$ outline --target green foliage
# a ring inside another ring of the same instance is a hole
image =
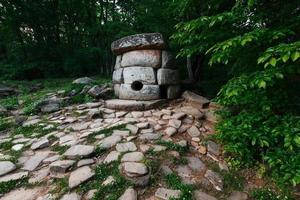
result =
[[[173,173],[172,173],[165,176],[165,180],[168,186],[176,190],[180,190],[182,193],[179,199],[177,200],[188,200],[193,199],[193,192],[195,189],[195,187],[191,185],[183,184],[180,178],[177,174]]]
[[[253,189],[255,190],[251,191],[250,196],[256,200],[291,200],[291,198],[289,196],[281,194],[276,194],[275,192],[270,189]]]
[[[176,26],[177,32],[171,37],[182,47],[178,56],[191,56],[199,54],[205,54],[209,65],[213,67],[227,67],[229,75],[233,77],[219,92],[216,100],[225,107],[221,112],[222,119],[217,128],[217,138],[222,141],[230,163],[236,166],[249,166],[258,165],[263,166],[264,175],[271,175],[281,186],[296,185],[300,183],[300,156],[300,148],[299,144],[300,132],[299,118],[300,108],[299,88],[293,85],[299,85],[299,62],[300,52],[299,39],[300,11],[293,6],[300,2],[295,0],[284,3],[278,0],[272,2],[256,0],[247,1],[234,1],[224,6],[225,1],[218,1],[218,7],[199,6],[205,11],[195,15],[186,22],[182,22]],[[217,5],[215,1],[206,1],[211,5]],[[185,0],[185,2],[193,2],[193,0]]]
[[[80,190],[84,192],[86,192],[92,189],[97,189],[97,191],[92,199],[94,200],[98,199],[109,200],[118,200],[118,199],[124,192],[128,187],[132,186],[132,184],[125,179],[120,173],[119,169],[118,168],[119,164],[118,162],[114,162],[108,165],[104,164],[98,165],[95,170],[95,175],[92,180],[85,184],[80,185]],[[106,185],[101,185],[102,182],[106,180],[109,176],[113,176],[115,180],[113,183]]]
[[[65,151],[70,147],[66,145],[61,146],[61,145],[58,144],[53,146],[52,145],[51,150],[57,152],[61,155],[65,153]]]
[[[24,177],[23,178],[16,180],[9,181],[5,182],[1,182],[0,185],[0,194],[4,194],[10,192],[11,190],[26,186],[28,183],[28,178]]]

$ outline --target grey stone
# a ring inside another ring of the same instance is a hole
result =
[[[59,160],[54,162],[49,165],[50,169],[50,172],[53,174],[62,173],[60,174],[64,173],[75,164],[75,161],[73,160]]]
[[[111,151],[113,152],[110,152],[104,160],[103,163],[108,164],[114,161],[117,161],[120,155],[121,155],[120,152],[115,151]]]
[[[50,113],[55,112],[60,110],[60,104],[58,103],[51,103],[41,106],[41,108],[40,108],[42,113]]]
[[[174,119],[170,119],[169,122],[169,124],[168,125],[177,129],[179,129],[182,123],[181,120]]]
[[[79,78],[73,81],[72,83],[75,84],[90,84],[96,81],[94,81],[94,80],[88,77],[82,77],[84,78]]]
[[[90,145],[75,145],[71,147],[63,154],[63,155],[67,157],[72,159],[75,158],[82,158],[91,156],[92,152],[93,154],[95,150],[95,147]]]
[[[71,192],[73,193],[69,193],[64,195],[63,196],[60,200],[80,200],[81,198],[82,197],[75,192]]]
[[[139,135],[139,139],[142,140],[156,140],[160,138],[162,136],[160,134],[152,133],[147,133]]]
[[[49,140],[47,138],[43,138],[39,140],[31,145],[31,149],[33,150],[40,149],[47,147],[50,145]]]
[[[181,92],[181,86],[179,85],[170,85],[169,87],[168,85],[167,92],[167,98],[170,99],[175,99],[179,97]]]
[[[210,103],[210,101],[204,97],[201,96],[190,91],[185,91],[182,95],[182,97],[194,107],[201,109],[204,108],[208,107]]]
[[[153,145],[153,151],[156,152],[164,151],[168,148],[167,147],[160,145]]]
[[[0,176],[4,175],[16,169],[16,168],[15,164],[9,161],[0,161]]]
[[[125,138],[129,136],[130,132],[129,130],[114,130],[112,136],[119,136]]]
[[[124,83],[127,84],[131,84],[135,82],[136,81],[138,81],[142,83],[147,85],[156,84],[156,78],[155,74],[154,69],[150,67],[145,67],[135,66],[133,67],[129,67],[125,68],[123,73],[124,79]]]
[[[216,190],[221,191],[223,190],[223,182],[220,175],[217,173],[210,170],[207,170],[204,176],[206,177],[204,178],[207,178],[210,183],[214,186]]]
[[[113,52],[114,53],[118,55],[123,54],[121,53],[127,52],[132,50],[143,49],[163,49],[166,47],[166,43],[164,41],[162,34],[158,33],[145,33],[141,34],[138,34],[125,37],[118,40],[112,43],[111,48]]]
[[[194,191],[193,195],[195,200],[216,200],[218,199],[214,197],[198,190]]]
[[[238,191],[233,191],[235,192],[232,192],[230,196],[229,195],[228,200],[246,200],[248,199],[248,195],[246,193]]]
[[[136,51],[131,51],[123,54],[121,63],[121,67],[126,67],[137,66],[146,67],[159,68],[161,65],[161,51],[159,50],[134,50]]]
[[[115,96],[119,97],[119,93],[121,85],[122,84],[114,84],[114,92]]]
[[[116,55],[115,69],[117,69],[121,68],[122,55],[118,55],[117,57]]]
[[[104,149],[108,149],[114,146],[123,139],[119,136],[110,136],[105,138],[99,142],[99,147]]]
[[[79,161],[78,160],[77,167],[80,167],[93,164],[96,162],[92,159],[84,159]]]
[[[37,171],[33,172],[33,173],[28,181],[29,183],[33,184],[42,182],[49,174],[50,172],[48,167],[44,167],[46,168],[43,168]]]
[[[204,171],[206,168],[205,164],[198,158],[196,157],[187,157],[188,162],[188,166],[193,170],[198,172],[200,171]]]
[[[132,153],[128,153],[124,154],[121,160],[121,162],[139,162],[143,160],[145,158],[143,153],[139,152],[130,152]]]
[[[49,153],[50,152],[39,152],[37,153],[31,157],[27,160],[22,168],[23,170],[32,171],[36,169],[44,159],[48,157]]]
[[[159,85],[169,85],[178,84],[179,82],[179,74],[177,70],[174,70],[161,68],[161,69],[158,70],[157,75],[157,81]]]
[[[119,93],[119,97],[120,99],[135,100],[155,100],[160,98],[160,89],[158,85],[142,85],[142,88],[139,90],[134,90],[130,84],[121,84],[121,85]]]
[[[13,146],[12,147],[11,149],[15,151],[19,151],[23,149],[24,145],[25,144],[17,144]]]
[[[166,101],[162,99],[146,101],[134,100],[127,100],[115,99],[111,99],[113,100],[109,100],[105,101],[105,105],[107,108],[119,110],[125,110],[129,111],[138,110],[143,110],[152,109],[163,105],[167,102]]]
[[[101,185],[105,186],[113,184],[115,182],[115,178],[112,176],[108,176],[105,181],[103,181]]]
[[[176,199],[180,197],[181,193],[181,191],[179,190],[174,190],[163,188],[158,188],[155,193],[155,197],[156,197],[163,200],[168,200],[172,198]]]
[[[136,200],[138,199],[137,194],[137,192],[132,188],[128,188],[122,195],[118,200]]]
[[[0,183],[11,181],[18,180],[22,178],[24,178],[28,177],[28,172],[17,172],[19,173],[8,174],[0,177]]]
[[[89,95],[95,98],[105,98],[109,96],[112,91],[112,88],[111,88],[106,85],[100,86],[96,85],[98,86],[93,86],[88,92]]]
[[[219,156],[220,154],[220,146],[214,142],[212,141],[208,141],[207,146],[207,148],[208,152],[214,155]]]
[[[191,115],[197,119],[199,119],[203,117],[204,115],[203,113],[199,111],[200,110],[196,108],[191,106],[184,106],[186,107],[182,107],[181,110],[182,112],[188,115]]]
[[[90,167],[86,166],[79,168],[74,171],[70,174],[69,181],[69,188],[71,189],[76,187],[82,183],[83,183],[87,181],[93,177],[95,173],[92,171]]]
[[[45,188],[40,187],[37,187],[33,188],[22,188],[13,190],[2,197],[1,200],[36,200],[37,196],[38,196],[44,191],[41,191]]]
[[[116,145],[116,150],[119,152],[123,152],[136,151],[137,149],[136,145],[132,142],[129,142],[125,143],[120,143]]]
[[[118,68],[120,69],[116,69],[113,73],[113,83],[118,84],[122,83],[123,81],[123,68]]]
[[[187,131],[190,136],[193,137],[199,137],[201,133],[200,132],[196,126],[191,126]]]
[[[166,134],[170,137],[177,133],[177,129],[173,127],[170,127],[166,128],[164,132],[166,133],[164,134]]]
[[[139,128],[136,126],[131,124],[127,124],[126,127],[126,129],[130,130],[131,134],[136,135],[138,132]]]
[[[175,68],[175,64],[174,60],[175,61],[174,57],[171,52],[167,51],[162,51],[162,68]]]
[[[123,169],[127,176],[128,175],[133,177],[145,175],[148,173],[148,169],[146,165],[142,163],[130,162],[125,162],[121,164]]]

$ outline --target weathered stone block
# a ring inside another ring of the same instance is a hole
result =
[[[178,84],[179,82],[179,74],[177,70],[174,70],[161,68],[161,69],[158,70],[157,75],[157,80],[159,85],[167,85]]]
[[[118,68],[120,69],[116,69],[113,73],[113,83],[122,83],[123,81],[123,68]]]
[[[162,51],[162,68],[175,68],[175,64],[173,54],[172,56],[171,52],[167,51]]]
[[[127,67],[129,68],[124,68],[123,77],[124,75],[124,83],[127,84],[131,84],[136,81],[139,81],[144,84],[156,84],[156,80],[155,73],[154,69],[150,67]]]
[[[118,40],[112,43],[111,48],[113,52],[114,53],[118,55],[132,50],[145,49],[163,49],[166,47],[166,43],[164,41],[162,34],[158,33],[145,33],[143,34],[139,34],[125,37]]]
[[[119,96],[120,85],[122,84],[114,84],[114,92],[115,96],[119,97],[117,96]]]
[[[168,86],[167,91],[167,98],[170,99],[175,99],[179,97],[180,95],[181,89],[180,85],[170,85],[172,86]]]
[[[121,68],[122,55],[118,55],[116,58],[115,69],[117,69]]]
[[[121,67],[139,66],[148,67],[159,68],[161,65],[161,51],[159,50],[137,50],[135,51],[131,51],[123,54],[121,63]]]
[[[158,85],[142,85],[142,87],[140,90],[136,90],[132,89],[132,85],[128,84],[121,84],[120,90],[119,93],[119,98],[121,99],[140,100],[152,100],[159,99],[160,97],[160,89]]]

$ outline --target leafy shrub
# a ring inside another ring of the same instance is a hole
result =
[[[270,189],[254,189],[250,194],[250,196],[256,200],[290,200],[291,198],[285,195],[277,194]]]

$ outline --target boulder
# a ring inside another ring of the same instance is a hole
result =
[[[141,89],[139,86],[137,89],[133,89],[131,84],[121,84],[120,90],[119,93],[119,97],[120,99],[139,100],[152,100],[159,99],[160,97],[160,89],[158,85],[143,85],[141,82]]]
[[[124,79],[124,83],[127,84],[131,84],[137,81],[142,82],[140,83],[148,85],[155,84],[156,84],[156,78],[155,73],[153,68],[149,67],[143,67],[137,66],[135,67],[131,67],[125,68],[123,73]]]
[[[72,189],[85,182],[92,178],[95,174],[90,167],[86,166],[79,168],[74,171],[70,174],[69,181],[69,188]]]
[[[204,97],[201,96],[190,91],[185,91],[182,95],[182,97],[194,107],[201,109],[203,108],[207,108],[209,106],[210,102],[209,100]]]
[[[132,50],[143,49],[163,49],[166,47],[166,43],[164,41],[163,36],[159,33],[144,33],[142,34],[138,34],[122,38],[112,43],[111,48],[113,52],[114,53],[118,55],[123,54],[121,53],[127,52]]]
[[[93,152],[94,154],[95,148],[95,147],[90,145],[75,145],[71,147],[64,153],[64,157],[65,156],[72,159],[72,158],[76,158],[89,157]]]
[[[138,199],[137,192],[132,188],[128,188],[118,200],[136,200]]]
[[[161,67],[161,51],[159,50],[137,50],[135,51],[131,51],[123,54],[121,63],[121,67],[139,66],[146,67],[158,68]]]
[[[102,86],[93,86],[88,92],[89,95],[95,98],[107,98],[111,95],[112,91],[113,91],[111,87],[110,87],[106,84]]]
[[[122,55],[120,55],[116,56],[115,70],[116,69],[122,68],[121,67]]]
[[[158,70],[157,75],[157,81],[159,85],[171,85],[178,84],[179,82],[179,74],[177,70],[175,70],[162,68]]]
[[[0,98],[7,97],[7,96],[16,95],[18,93],[17,90],[14,89],[14,88],[2,85],[0,85]]]
[[[94,80],[88,77],[81,77],[83,78],[79,78],[73,81],[72,83],[75,84],[85,84],[83,85],[91,84],[95,82]]]
[[[4,175],[16,169],[16,168],[15,164],[11,163],[13,162],[7,161],[0,161],[0,176]]]

